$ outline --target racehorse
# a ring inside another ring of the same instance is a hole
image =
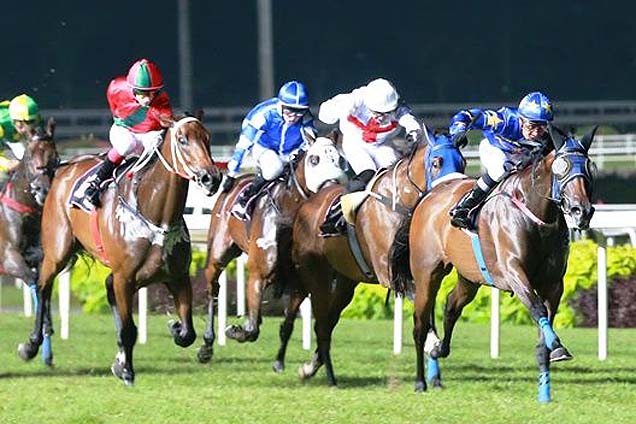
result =
[[[153,146],[135,167],[108,189],[102,196],[102,207],[89,213],[69,205],[69,200],[75,181],[97,163],[97,158],[80,158],[59,170],[44,205],[42,221],[42,245],[44,255],[38,289],[39,302],[34,329],[27,342],[19,346],[19,355],[26,360],[33,358],[42,342],[42,325],[51,294],[53,279],[76,255],[81,248],[109,267],[112,273],[106,280],[106,286],[117,329],[119,351],[111,368],[114,375],[129,385],[134,383],[133,350],[138,332],[132,317],[133,297],[136,290],[151,283],[163,282],[172,294],[180,320],[170,327],[175,344],[184,347],[191,345],[196,337],[192,321],[192,289],[188,271],[191,257],[190,239],[183,218],[189,180],[193,180],[211,195],[217,190],[222,176],[211,158],[209,146],[210,136],[199,120],[193,117],[185,117],[171,123],[159,145]]]
[[[9,177],[0,194],[0,273],[21,279],[30,287],[36,301],[35,293],[42,256],[40,238],[40,227],[43,205],[59,160],[59,158],[54,141],[55,121],[50,118],[45,129],[37,127],[29,131],[30,135],[25,144],[25,152],[23,158]],[[42,357],[45,364],[51,366],[53,358],[49,343],[52,330],[51,316],[47,313],[44,324],[44,335],[46,342]]]
[[[409,215],[412,207],[430,188],[436,178],[442,177],[442,169],[451,177],[462,171],[465,163],[458,150],[445,135],[436,136],[426,131],[427,142],[417,144],[406,157],[378,176],[368,187],[369,197],[359,208],[355,220],[355,234],[364,263],[356,259],[348,240],[349,236],[341,236],[324,238],[319,236],[319,228],[335,199],[342,195],[344,188],[340,186],[327,187],[301,205],[294,223],[292,256],[299,279],[306,292],[311,294],[312,307],[315,318],[315,331],[317,338],[317,348],[311,361],[301,366],[299,370],[300,379],[312,378],[321,366],[325,365],[328,385],[337,385],[330,355],[331,336],[343,310],[350,302],[358,282],[378,282],[388,288],[391,281],[388,257],[389,248],[403,217]],[[425,166],[428,157],[429,167]]]
[[[311,143],[307,151],[288,163],[286,173],[275,182],[269,184],[256,202],[249,221],[240,221],[229,213],[237,197],[251,180],[251,176],[244,177],[226,194],[221,195],[213,209],[208,235],[207,259],[205,274],[208,285],[208,313],[204,342],[198,353],[198,360],[203,363],[209,362],[212,356],[215,336],[213,299],[218,290],[218,278],[230,261],[244,252],[248,254],[249,276],[247,286],[248,313],[244,325],[233,325],[226,329],[226,336],[239,342],[254,341],[258,338],[261,321],[260,307],[264,290],[275,282],[279,290],[292,290],[294,277],[291,273],[291,228],[294,216],[300,204],[329,181],[345,181],[345,165],[335,146],[339,133],[333,133],[326,137],[319,137]]]
[[[405,290],[413,277],[415,288],[414,338],[417,357],[416,391],[427,390],[424,375],[424,338],[429,329],[429,318],[442,280],[455,266],[459,276],[459,286],[450,297],[445,312],[445,335],[441,347],[432,356],[448,356],[453,327],[463,307],[473,299],[480,284],[486,284],[515,294],[528,309],[540,329],[536,358],[540,371],[539,386],[539,402],[550,401],[549,363],[572,358],[551,327],[563,292],[563,279],[566,269],[569,246],[569,235],[566,216],[578,230],[587,228],[594,211],[590,201],[593,181],[592,163],[587,154],[595,129],[579,141],[570,136],[565,137],[556,130],[551,130],[554,147],[547,145],[534,154],[533,164],[507,178],[487,201],[475,219],[476,233],[451,226],[448,211],[473,184],[473,180],[447,182],[434,190],[417,205],[411,219],[406,219],[396,237],[391,255],[394,285],[397,290]]]

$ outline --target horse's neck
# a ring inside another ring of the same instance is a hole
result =
[[[5,190],[10,182],[12,194],[11,192],[10,194],[14,200],[24,205],[33,206],[37,205],[35,199],[30,190],[28,176],[27,178],[25,164],[21,163],[15,170],[12,176],[3,188],[3,192]]]
[[[559,212],[558,208],[555,203],[551,200],[552,194],[552,182],[551,165],[554,159],[554,154],[550,154],[534,165],[530,166],[514,177],[508,182],[507,187],[502,187],[503,190],[512,191],[512,195],[521,200],[532,213],[546,223],[554,222]]]
[[[406,156],[395,166],[391,168],[381,177],[382,187],[385,187],[386,195],[392,196],[395,194],[399,203],[406,208],[410,208],[414,207],[418,200],[426,189],[426,173],[424,167],[424,159],[428,147],[425,145],[417,147],[415,152]]]
[[[180,220],[184,211],[188,188],[188,181],[176,174],[168,170],[158,157],[141,177],[136,190],[139,211],[145,218],[158,225],[170,226]],[[160,152],[169,164],[173,164],[172,155],[170,148],[170,131],[167,132]]]

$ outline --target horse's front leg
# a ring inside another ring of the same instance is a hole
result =
[[[109,286],[108,282],[111,277],[112,279],[111,285],[114,296],[117,313],[113,314],[115,319],[116,327],[119,319],[118,338],[118,352],[112,365],[111,370],[114,375],[130,387],[134,382],[135,374],[133,364],[133,351],[137,336],[137,328],[133,320],[132,310],[133,308],[133,298],[135,290],[134,283],[128,279],[115,275],[106,279],[107,290]]]
[[[280,345],[276,357],[276,359],[272,367],[275,373],[279,373],[283,372],[285,367],[285,356],[289,340],[292,334],[296,317],[301,304],[308,295],[304,292],[300,292],[294,291],[289,297],[285,310],[285,315],[284,320],[281,324],[279,330]]]
[[[187,347],[194,343],[196,339],[196,333],[194,329],[192,315],[192,287],[189,275],[186,273],[180,277],[172,280],[166,284],[174,299],[176,311],[181,320],[175,322],[170,325],[170,330],[176,345],[183,347]]]
[[[261,305],[263,293],[265,286],[265,281],[256,268],[253,272],[251,271],[249,275],[247,289],[247,306],[248,310],[246,319],[244,325],[232,325],[227,327],[225,332],[227,337],[242,343],[247,341],[252,342],[257,340],[260,332],[261,316]]]

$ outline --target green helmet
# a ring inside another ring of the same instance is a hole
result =
[[[29,96],[25,94],[14,97],[11,101],[9,107],[9,113],[12,120],[23,121],[30,121],[39,119],[39,107],[35,101]]]

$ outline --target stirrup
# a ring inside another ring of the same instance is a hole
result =
[[[242,221],[246,221],[251,218],[247,210],[246,206],[244,206],[238,202],[231,208],[231,214],[236,218]]]
[[[86,189],[84,196],[84,200],[94,206],[95,208],[99,208],[101,205],[101,190],[95,184],[91,183]]]
[[[451,225],[457,228],[464,229],[470,229],[471,225],[470,216],[470,210],[461,208],[455,208],[450,211],[450,219]]]

